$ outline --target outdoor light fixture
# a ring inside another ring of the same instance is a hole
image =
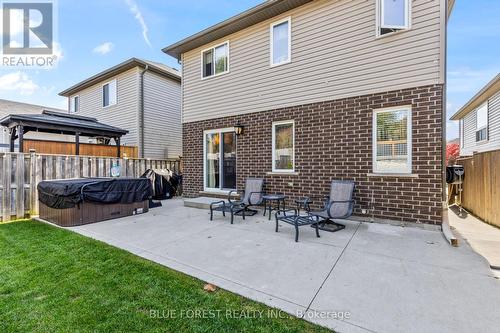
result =
[[[244,128],[245,127],[238,123],[236,123],[238,124],[234,126],[234,130],[236,135],[238,136],[242,134],[243,134]]]

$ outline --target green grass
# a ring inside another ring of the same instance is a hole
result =
[[[261,304],[220,289],[213,293],[203,291],[203,282],[102,243],[58,228],[32,221],[22,221],[8,224],[0,224],[0,332],[204,332],[325,332],[328,331],[293,317],[273,318],[266,315],[271,309]],[[225,316],[227,310],[242,313],[264,312],[263,317],[236,319]],[[187,319],[193,315],[182,312],[189,310],[210,310],[216,317]],[[163,318],[152,318],[151,310],[160,312]],[[175,311],[173,318],[164,318]]]

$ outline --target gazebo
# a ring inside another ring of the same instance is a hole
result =
[[[10,152],[14,152],[15,139],[19,139],[19,152],[23,152],[23,138],[25,133],[32,132],[36,132],[67,135],[75,135],[76,156],[80,154],[80,137],[99,138],[105,138],[114,139],[117,149],[117,155],[119,158],[121,154],[120,147],[120,141],[122,136],[129,132],[126,130],[101,123],[94,118],[51,111],[44,110],[41,114],[12,114],[0,120],[1,125],[8,128],[10,136]]]

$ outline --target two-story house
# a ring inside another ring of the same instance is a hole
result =
[[[460,156],[468,156],[472,155],[476,152],[482,152],[500,149],[500,73],[482,89],[468,102],[452,116],[451,120],[459,121]]]
[[[160,159],[165,158],[176,158],[182,155],[181,97],[181,74],[176,70],[160,63],[133,58],[105,70],[63,91],[59,95],[68,97],[69,112],[92,117],[103,123],[128,130],[129,134],[122,138],[122,144],[139,147],[139,157]]]
[[[242,188],[246,177],[265,177],[267,193],[285,193],[291,200],[301,196],[315,196],[327,193],[332,179],[354,179],[357,184],[355,214],[390,220],[438,224],[442,223],[445,116],[444,106],[446,41],[446,24],[454,1],[440,0],[276,0],[268,1],[165,48],[164,52],[181,61],[183,81],[183,149],[185,165],[184,194],[189,197],[227,193],[229,189]]]

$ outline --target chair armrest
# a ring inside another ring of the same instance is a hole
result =
[[[250,192],[249,199],[249,204],[252,205],[260,205],[258,204],[262,203],[263,199],[263,195],[265,195],[265,192],[260,191],[258,192]],[[254,195],[255,194],[260,194],[261,196],[259,201],[255,203],[252,203],[252,195]]]
[[[233,193],[240,194],[240,198],[242,197],[242,193],[245,193],[237,190],[231,190],[228,194],[228,200],[229,204],[237,204],[241,203],[241,200],[236,200],[238,201],[234,200],[236,201],[231,200],[231,197]]]

